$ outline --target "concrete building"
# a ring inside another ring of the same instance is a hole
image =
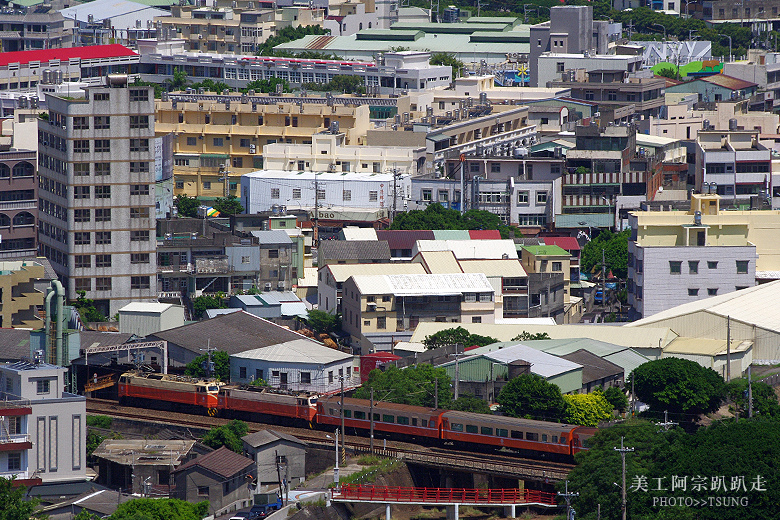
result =
[[[495,290],[483,274],[454,273],[445,275],[440,274],[352,276],[343,284],[342,311],[342,327],[350,336],[354,349],[367,353],[371,350],[389,350],[394,339],[407,339],[420,322],[435,321],[455,323],[491,323],[495,321]]]
[[[665,88],[667,93],[683,93],[698,94],[698,101],[711,102],[716,102],[728,100],[745,99],[753,95],[757,90],[758,85],[755,83],[728,76],[722,73],[700,78],[684,83]]]
[[[4,150],[0,152],[0,228],[3,240],[0,244],[0,258],[9,258],[35,256],[37,252],[37,224],[39,208],[37,195],[38,183],[36,176],[36,152],[31,150],[10,149],[10,146],[3,146]],[[51,205],[42,206],[40,211],[52,211]]]
[[[335,122],[345,135],[345,144],[358,144],[367,131],[369,122],[369,109],[367,105],[355,106],[335,105],[329,106],[324,98],[318,98],[319,104],[309,103],[297,104],[295,99],[258,96],[249,97],[238,95],[219,96],[219,103],[213,95],[187,94],[170,94],[167,99],[156,101],[156,130],[162,135],[173,132],[177,136],[173,146],[174,163],[175,193],[208,198],[223,197],[229,194],[244,196],[239,190],[239,179],[243,175],[263,168],[263,146],[279,142],[290,144],[311,144],[313,135],[329,128]],[[278,204],[293,198],[291,193],[282,201],[273,201]],[[248,214],[259,210],[246,207]]]
[[[128,85],[126,77],[111,78],[108,86],[89,88],[86,101],[49,96],[48,120],[39,120],[40,205],[56,208],[51,214],[42,211],[39,238],[42,253],[49,259],[64,285],[68,298],[74,298],[82,290],[105,315],[112,316],[129,301],[146,301],[156,299],[155,211],[154,176],[155,151],[149,144],[155,135],[153,88]]]
[[[274,486],[278,484],[279,476],[277,469],[277,463],[281,463],[280,470],[288,484],[294,487],[305,481],[306,443],[291,435],[268,429],[256,432],[245,436],[241,438],[244,444],[244,452],[246,456],[254,460],[257,465],[257,477],[259,486],[269,485]]]
[[[379,28],[379,17],[375,8],[377,3],[373,2],[344,2],[330,7],[323,23],[323,28],[330,31],[330,35],[337,36],[345,36],[354,34],[365,29]]]
[[[119,327],[121,333],[130,333],[140,337],[143,337],[151,333],[166,330],[184,325],[185,315],[184,306],[160,303],[148,303],[132,302],[119,309]]]
[[[259,246],[259,272],[257,278],[257,287],[265,291],[276,290],[281,291],[290,290],[300,274],[299,270],[293,261],[293,257],[297,250],[296,246],[285,231],[279,230],[269,231],[251,231],[252,236],[257,238]]]
[[[252,500],[250,485],[257,477],[257,468],[253,460],[234,452],[223,446],[217,450],[189,461],[181,465],[172,472],[175,487],[171,497],[190,502],[207,501],[209,505],[208,512],[216,517],[226,513],[251,506]]]
[[[570,295],[571,270],[570,267],[570,253],[556,245],[541,245],[537,246],[523,246],[521,250],[521,261],[523,266],[527,273],[534,273],[539,274],[543,273],[562,274],[564,287],[563,291],[564,295],[564,303],[568,303]]]
[[[42,307],[44,302],[44,294],[35,288],[36,281],[44,277],[44,266],[37,262],[29,260],[19,260],[17,261],[0,261],[0,268],[0,319],[0,327],[10,328],[15,327],[36,329],[41,327],[43,323],[38,314],[38,308]]]
[[[20,361],[15,363],[0,366],[0,384],[4,391],[0,406],[10,412],[3,421],[3,426],[7,425],[15,432],[8,442],[0,443],[0,466],[3,476],[15,476],[22,480],[31,479],[40,483],[61,483],[86,480],[86,401],[84,397],[63,391],[67,369],[41,362]],[[10,406],[3,402],[8,399]]]
[[[744,212],[720,212],[720,196],[693,194],[689,212],[675,212],[675,221],[654,216],[661,212],[636,212],[629,215],[632,235],[629,245],[628,278],[628,298],[634,312],[645,318],[678,305],[750,287],[756,284],[756,271],[764,270],[778,262],[773,254],[762,259],[762,251],[771,246],[751,240],[751,218],[743,218]],[[757,223],[768,224],[778,218],[774,211],[765,214]],[[725,217],[730,225],[716,225]],[[765,237],[753,230],[754,237],[760,239]]]
[[[308,338],[301,338],[295,340],[233,354],[230,358],[231,382],[248,384],[257,379],[261,379],[267,382],[269,386],[275,389],[303,392],[328,393],[338,391],[341,387],[343,377],[345,387],[352,388],[359,385],[359,374],[353,374],[353,358],[351,354],[327,347],[320,343]]]
[[[62,16],[69,21],[74,33],[68,35],[74,39],[74,47],[114,43],[136,48],[138,39],[161,36],[154,21],[157,17],[165,17],[170,16],[170,12],[150,5],[146,5],[128,0],[95,0],[91,2],[72,6],[61,11]]]
[[[5,9],[0,15],[0,47],[4,52],[10,52],[64,48],[73,46],[73,29],[74,25],[72,17],[65,15],[63,11],[49,7],[37,8],[31,6]]]

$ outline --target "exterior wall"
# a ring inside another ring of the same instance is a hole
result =
[[[261,290],[268,290],[268,284],[270,284],[272,290],[289,290],[295,281],[292,276],[292,257],[295,249],[292,243],[286,244],[261,244],[259,251],[259,260],[260,266],[257,276],[257,282]]]
[[[196,466],[174,473],[174,479],[175,489],[172,493],[172,497],[194,503],[207,500],[209,504],[208,512],[216,516],[227,512],[251,506],[251,492],[246,475],[254,472],[254,466],[250,466],[246,471],[223,482],[223,477],[211,473],[200,467]]]
[[[72,47],[72,35],[73,21],[64,17],[58,10],[47,13],[38,13],[33,6],[29,8],[14,9],[9,12],[3,13],[0,19],[0,47],[5,52],[50,49],[68,47]]]
[[[340,289],[338,286],[342,284],[337,283],[330,271],[325,267],[318,269],[318,308],[326,312],[330,313],[337,310],[338,306],[338,301]]]
[[[292,488],[305,480],[305,467],[306,451],[304,446],[280,438],[281,440],[255,448],[244,443],[245,455],[255,461],[257,465],[257,478],[259,486],[278,484],[277,461],[276,456],[285,457],[286,461],[286,470],[282,468],[282,478],[286,478]]]
[[[39,279],[44,277],[44,267],[36,262],[26,261],[9,262],[0,262],[0,321],[0,327],[12,327],[37,328],[42,327],[42,321],[38,316],[36,309],[44,304],[44,295],[35,289],[35,282]]]
[[[546,379],[551,383],[557,385],[560,389],[562,393],[567,393],[578,392],[582,386],[582,368],[572,370],[563,374],[559,374]]]
[[[646,317],[681,304],[755,285],[755,270],[756,246],[654,247],[638,247],[635,242],[629,241],[628,293],[629,303],[639,315]],[[736,261],[749,260],[747,273],[738,275]],[[670,261],[681,261],[681,274],[671,274],[670,269]],[[698,273],[692,273],[688,262],[698,262]],[[708,262],[717,262],[716,268],[709,268]],[[689,295],[689,290],[697,292]],[[710,290],[714,290],[716,294],[710,294]]]
[[[345,386],[349,387],[352,376],[353,360],[351,356],[343,360],[325,364],[308,364],[301,362],[290,361],[284,362],[271,362],[263,360],[237,357],[231,356],[230,361],[231,382],[242,383],[249,383],[257,379],[264,379],[271,387],[295,391],[307,391],[325,393],[340,390],[341,386],[340,377],[346,377]],[[310,383],[304,383],[301,378],[304,373],[309,373]],[[241,367],[246,368],[244,377],[242,377]],[[286,373],[287,383],[282,383],[282,379]]]
[[[87,298],[95,300],[106,315],[113,315],[130,300],[145,301],[156,299],[156,265],[154,167],[154,100],[152,87],[91,87],[86,100],[72,100],[51,96],[47,97],[49,121],[39,120],[39,136],[42,141],[39,152],[41,187],[38,194],[45,211],[40,213],[41,229],[39,236],[42,252],[49,260],[65,286],[68,298],[73,299],[79,290],[85,290]],[[95,128],[96,117],[111,117],[110,123],[103,129]],[[98,170],[96,163],[110,167],[110,186],[105,183],[105,174]],[[109,151],[96,151],[98,141],[109,143]],[[110,255],[108,262],[98,266],[98,255]],[[89,210],[89,214],[77,221],[75,212]],[[77,142],[88,147],[86,152],[74,151]],[[98,222],[96,212],[111,211]],[[75,128],[76,118],[84,118],[81,128]],[[111,190],[106,194],[98,198],[98,190]],[[140,118],[133,124],[138,128],[131,128],[130,118]],[[140,151],[131,151],[131,140]],[[108,100],[96,100],[96,96],[108,96]],[[102,243],[98,243],[98,233],[102,234]],[[89,268],[82,262],[89,258]],[[76,243],[77,233],[82,243]]]
[[[185,315],[183,306],[175,305],[159,313],[155,312],[141,312],[119,311],[121,333],[122,332],[132,333],[142,337],[152,333],[166,330],[184,325]]]
[[[632,73],[641,70],[642,57],[638,56],[630,56],[610,55],[585,57],[581,55],[552,53],[541,55],[538,60],[538,85],[531,85],[543,87],[549,82],[562,80],[561,71],[573,69],[598,70],[620,70]]]
[[[36,176],[37,164],[35,151],[15,150],[11,151],[0,152],[0,228],[3,232],[3,239],[0,243],[0,258],[11,258],[21,256],[35,256],[37,252],[37,230],[38,208],[37,196],[38,184]]]

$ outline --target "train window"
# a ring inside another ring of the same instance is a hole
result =
[[[493,433],[493,428],[489,427],[482,426],[480,429],[480,433],[483,435],[492,435]]]
[[[428,421],[424,419],[422,421],[422,427],[428,427]]]
[[[496,436],[503,437],[508,437],[508,430],[499,428],[497,428],[496,431]]]
[[[373,413],[373,420],[375,421],[379,421],[380,419],[380,415],[375,413],[374,415]]]
[[[567,439],[565,435],[562,435],[560,438],[560,443],[564,444],[565,443],[567,442]]]
[[[539,434],[534,432],[526,432],[526,440],[537,441],[539,440]]]
[[[552,436],[552,442],[554,443],[558,443],[558,436]]]
[[[412,426],[418,426],[418,420],[417,418],[413,418],[411,419],[412,423]]]
[[[407,417],[402,416],[398,416],[396,419],[397,424],[408,425],[409,425],[409,418]]]
[[[352,411],[347,409],[345,409],[344,412],[344,417],[347,418],[351,418],[352,416]]]
[[[123,376],[120,378],[120,382],[125,384],[129,381],[128,380],[127,376]]]
[[[382,417],[382,422],[393,423],[394,423],[394,416],[390,415],[387,415],[383,414]]]
[[[354,418],[357,419],[361,420],[365,420],[366,416],[366,413],[362,411],[355,411],[354,414]]]
[[[474,425],[466,425],[465,429],[467,433],[478,433],[478,427]]]
[[[523,439],[523,433],[522,431],[518,431],[512,430],[511,433],[511,438],[516,439]]]
[[[463,424],[456,423],[452,423],[451,426],[451,430],[454,431],[463,432]]]
[[[332,408],[329,408],[328,413],[329,411],[329,415],[333,416],[337,415],[336,410]]]
[[[219,388],[218,386],[214,385],[213,386],[209,386],[208,389],[209,392],[218,392]]]
[[[574,437],[572,442],[574,446],[579,446],[579,442],[578,438]]]
[[[548,435],[546,434],[542,434],[542,442],[547,442],[548,440]]]

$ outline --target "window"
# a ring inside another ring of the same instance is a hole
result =
[[[718,288],[708,288],[707,291],[708,296],[716,296],[718,292]]]
[[[110,143],[111,141],[107,139],[103,139],[101,140],[96,140],[94,141],[95,145],[95,152],[110,152]]]
[[[369,202],[376,202],[378,199],[378,192],[376,191],[369,191]]]
[[[74,199],[86,199],[90,198],[90,194],[91,186],[74,186]]]
[[[737,274],[746,274],[748,273],[749,261],[740,260],[736,260],[736,268]]]
[[[278,188],[272,188],[271,191],[271,198],[274,199],[279,199],[280,197],[280,189]]]
[[[90,217],[91,209],[75,209],[74,212],[74,222],[88,222],[92,219]]]
[[[203,189],[206,190],[210,190],[211,188],[211,182],[205,181],[203,183]]]
[[[554,261],[552,263],[552,271],[557,272],[563,271],[562,270],[562,262],[558,262]]]
[[[149,139],[130,139],[130,152],[149,152]]]
[[[111,220],[111,208],[106,208],[104,209],[95,209],[95,222],[105,222]]]
[[[491,427],[482,426],[481,428],[480,426],[480,433],[483,435],[493,435],[493,428]]]
[[[21,452],[9,452],[7,456],[7,461],[8,471],[21,471]]]
[[[110,128],[110,116],[94,116],[94,129],[106,129]]]
[[[187,142],[187,146],[196,146],[197,142],[197,139],[194,137],[187,137],[186,144]]]
[[[708,269],[717,269],[718,267],[718,261],[707,261],[707,265]]]
[[[150,289],[150,277],[146,276],[131,276],[131,289]]]
[[[96,237],[96,244],[111,244],[111,232],[105,231],[101,232],[97,232],[95,233]]]
[[[537,204],[546,204],[547,202],[547,192],[545,191],[543,192],[537,192],[536,195],[537,201],[536,199]]]
[[[132,253],[131,256],[131,264],[146,264],[150,263],[150,257],[149,253]]]
[[[90,163],[73,163],[73,176],[88,176],[90,173]]]
[[[524,204],[528,204],[529,196],[529,192],[527,191],[518,191],[517,194],[517,204],[520,205]]]
[[[144,184],[142,185],[131,185],[130,195],[148,195],[150,194],[150,190],[149,185]]]
[[[96,186],[95,189],[95,198],[99,198],[97,199],[103,198],[103,199],[112,197],[111,196],[111,186]]]
[[[301,199],[301,189],[299,188],[294,188],[292,191],[292,198],[295,199]]]
[[[131,241],[143,241],[148,242],[149,240],[149,233],[148,229],[143,231],[131,231]]]
[[[91,242],[91,237],[89,232],[74,232],[74,245],[89,245]]]
[[[130,162],[130,173],[147,173],[150,171],[148,162]]]
[[[381,316],[377,317],[377,324],[376,328],[380,330],[382,330],[386,329],[386,316]]]
[[[450,429],[453,431],[462,432],[464,431],[464,427],[463,424],[457,423],[450,423]]]
[[[500,173],[501,169],[501,164],[496,162],[495,163],[491,163],[491,173]]]
[[[130,208],[130,215],[131,219],[142,218],[149,218],[150,212],[148,207],[142,207],[138,208]]]
[[[96,284],[95,291],[108,291],[112,289],[112,278],[108,277],[96,277],[95,280]]]
[[[88,117],[73,117],[73,129],[78,130],[89,129],[89,122]]]
[[[688,261],[689,269],[689,273],[692,274],[698,274],[698,268],[699,262],[697,261]]]
[[[559,74],[560,73],[564,72],[565,68],[565,62],[557,62],[556,65],[556,70]]]
[[[213,146],[218,147],[223,147],[224,145],[224,139],[220,137],[218,138],[214,137],[216,138],[213,138]]]
[[[698,296],[698,293],[699,289],[697,288],[689,288],[688,291],[688,296]]]
[[[147,89],[130,89],[130,101],[133,102],[144,101],[148,101],[149,97],[148,98],[149,92]]]
[[[91,291],[91,278],[75,278],[75,285],[76,291]]]
[[[109,93],[105,92],[101,93],[94,93],[93,98],[94,101],[108,101],[109,99]]]
[[[618,92],[614,90],[611,90],[607,92],[608,101],[617,101],[618,96]]]
[[[423,189],[422,192],[422,200],[425,202],[431,202],[432,200],[432,189]]]
[[[50,394],[50,379],[41,379],[36,382],[36,386],[37,394]]]
[[[473,316],[471,322],[474,323],[482,323],[481,318],[482,320],[481,316]]]
[[[90,149],[90,142],[87,140],[73,140],[73,153],[89,153]]]
[[[97,176],[106,176],[110,175],[111,164],[107,162],[99,162],[94,164],[95,174]]]
[[[198,496],[207,497],[209,496],[209,487],[207,486],[198,486],[197,488],[198,492]]]
[[[445,190],[439,190],[438,195],[438,201],[441,203],[447,203],[449,198],[449,192]]]
[[[670,274],[681,274],[681,266],[682,262],[680,261],[669,261],[670,270]]]
[[[343,190],[343,201],[351,201],[351,190]]]
[[[91,268],[91,256],[87,255],[75,255],[75,268]]]
[[[279,250],[277,249],[271,249],[269,250],[268,251],[268,257],[271,258],[279,258]]]
[[[112,262],[111,261],[111,254],[100,254],[95,256],[95,263],[96,267],[111,267]]]
[[[382,422],[390,423],[394,423],[395,421],[395,417],[392,415],[390,415],[382,414]]]

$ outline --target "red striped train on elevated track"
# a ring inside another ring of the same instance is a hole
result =
[[[575,425],[396,404],[378,401],[372,404],[368,400],[344,398],[344,424],[347,431],[369,432],[373,413],[374,431],[408,440],[454,443],[458,445],[487,448],[507,448],[534,455],[546,454],[568,459],[578,452],[587,449],[586,441],[595,434],[597,429]],[[260,387],[234,385],[182,376],[127,372],[119,378],[119,397],[121,402],[163,408],[264,421],[304,423],[329,429],[339,427],[341,423],[340,396],[324,396],[303,392],[289,392]]]

